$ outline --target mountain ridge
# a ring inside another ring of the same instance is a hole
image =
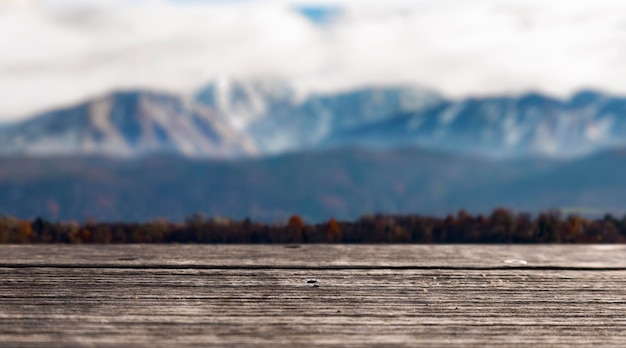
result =
[[[563,100],[533,92],[515,96],[474,97],[458,100],[450,100],[430,90],[411,86],[367,87],[335,93],[306,94],[282,80],[236,80],[222,79],[209,84],[188,95],[181,96],[168,93],[134,90],[114,92],[68,108],[58,109],[18,123],[0,127],[0,155],[48,156],[53,155],[104,155],[116,157],[136,157],[158,154],[177,154],[185,157],[233,159],[356,146],[368,149],[386,149],[413,147],[495,158],[551,157],[556,158],[578,157],[626,145],[626,99],[591,90],[583,90]]]

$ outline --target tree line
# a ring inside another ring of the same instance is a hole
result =
[[[200,214],[194,214],[182,222],[172,222],[161,220],[139,223],[85,222],[81,224],[76,222],[52,222],[39,218],[29,221],[5,216],[0,219],[0,244],[38,243],[97,244],[145,243],[622,243],[626,242],[626,216],[619,219],[609,215],[594,220],[576,215],[563,216],[560,212],[546,212],[534,215],[523,213],[515,213],[499,207],[489,215],[471,215],[463,210],[443,218],[415,215],[366,215],[355,221],[338,221],[333,218],[323,223],[307,224],[302,217],[295,215],[284,223],[272,224],[254,222],[248,219],[237,221],[221,218],[206,219]]]

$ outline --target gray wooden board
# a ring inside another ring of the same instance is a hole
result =
[[[626,269],[626,245],[414,245],[308,245],[296,246],[264,245],[111,245],[107,246],[91,245],[78,246],[68,245],[4,245],[0,246],[0,265],[44,265],[77,266],[81,265],[127,267],[187,267],[224,268],[228,267],[289,268],[375,268],[379,267],[422,268],[487,268],[502,267],[593,268]],[[527,264],[507,263],[507,260],[525,260]]]
[[[0,346],[208,346],[461,346],[626,346],[626,289],[625,248],[621,246],[481,246],[456,245],[436,246],[339,246],[317,245],[288,248],[281,246],[65,246],[48,245],[44,246],[1,246],[0,254]],[[309,278],[316,278],[317,284],[306,284]]]

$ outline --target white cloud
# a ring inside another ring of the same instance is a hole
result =
[[[167,0],[110,0],[106,1],[46,0],[5,0],[0,10],[0,120],[16,119],[44,109],[70,103],[114,89],[143,87],[185,93],[218,76],[268,76],[286,78],[308,88],[327,90],[370,84],[414,83],[438,89],[452,96],[521,92],[532,89],[563,95],[580,88],[599,88],[626,94],[626,3],[618,0],[510,0],[324,1],[320,0],[300,1],[277,0],[239,1],[235,4],[217,1]],[[341,19],[326,27],[317,26],[292,10],[294,4],[340,4],[344,10]]]

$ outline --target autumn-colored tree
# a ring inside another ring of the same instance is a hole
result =
[[[328,222],[327,226],[326,227],[326,241],[332,243],[337,242],[341,242],[342,238],[341,229],[339,224],[335,218],[331,218]]]
[[[30,241],[33,236],[33,230],[31,225],[30,222],[26,221],[21,221],[19,224],[18,233],[18,237],[19,241],[23,243],[26,242]]]
[[[297,215],[292,215],[289,220],[287,226],[287,233],[284,238],[281,242],[298,243],[302,242],[303,238],[303,231],[305,227],[305,223],[301,216]]]
[[[145,223],[49,222],[40,217],[31,222],[10,217],[0,217],[0,243],[219,243],[311,243],[334,242],[359,243],[436,243],[440,242],[461,243],[499,243],[503,242],[524,243],[626,243],[626,217],[618,218],[608,215],[601,219],[592,220],[576,216],[562,217],[559,212],[547,212],[534,217],[529,214],[519,213],[515,214],[505,209],[496,209],[487,218],[482,215],[475,216],[463,211],[445,218],[414,215],[385,215],[381,214],[365,216],[356,221],[340,223],[332,217],[326,223],[306,224],[302,217],[293,214],[286,224],[266,224],[254,222],[249,219],[234,221],[213,219],[207,220],[198,214],[184,222],[170,223],[164,220]]]
[[[292,215],[289,220],[288,223],[288,227],[297,229],[302,230],[304,227],[305,226],[304,221],[301,216],[297,215]]]
[[[80,232],[80,238],[83,243],[92,243],[93,241],[91,231],[86,228],[82,228]]]
[[[20,220],[12,217],[4,216],[0,218],[0,242],[7,243],[14,243],[19,242],[17,239],[17,230],[20,223]]]
[[[82,229],[78,227],[74,227],[76,228],[71,228],[68,235],[70,243],[75,244],[82,244],[81,232]]]
[[[563,228],[561,230],[563,235],[562,237],[562,241],[567,242],[571,242],[575,240],[581,231],[582,225],[581,218],[576,215],[572,215],[567,218],[567,223],[563,224]]]

